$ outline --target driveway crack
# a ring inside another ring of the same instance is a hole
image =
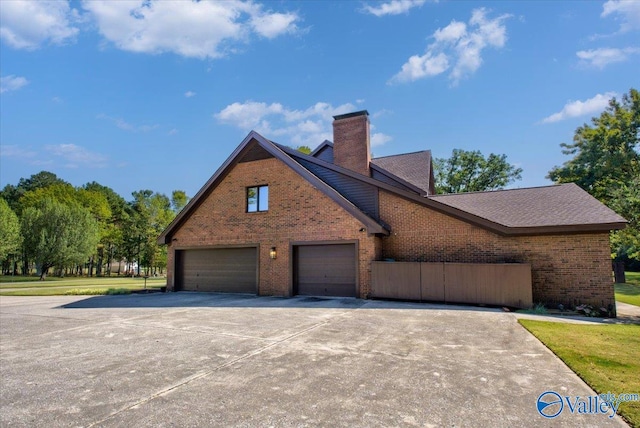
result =
[[[94,422],[87,426],[88,428],[96,426],[122,413],[144,404],[195,381],[206,377],[223,369],[250,358],[278,345],[296,338],[309,332],[329,324],[336,319],[349,313],[349,311],[346,311],[301,330],[296,332],[246,353],[238,357],[203,372],[197,373],[167,387],[135,402],[119,409],[100,420]]]

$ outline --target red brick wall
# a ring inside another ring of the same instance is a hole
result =
[[[368,115],[364,114],[358,116],[334,120],[333,124],[334,146],[334,163],[339,166],[346,168],[366,176],[370,176],[369,163],[371,158],[370,151],[370,136]]]
[[[514,237],[501,236],[419,205],[384,191],[380,191],[380,217],[392,227],[391,236],[382,238],[382,257],[400,261],[467,262],[472,263],[513,262],[526,262],[532,264],[533,300],[552,306],[562,303],[566,306],[585,303],[606,307],[614,301],[608,233]]]
[[[291,280],[290,242],[302,241],[359,240],[359,279],[360,293],[363,297],[369,292],[371,261],[380,255],[380,238],[370,236],[360,230],[364,225],[279,160],[274,158],[237,164],[226,177],[201,204],[175,233],[168,252],[169,256],[168,289],[173,289],[175,283],[173,263],[175,249],[204,246],[229,245],[259,245],[259,294],[264,295],[290,295]],[[269,211],[261,213],[246,213],[246,188],[252,186],[269,184]],[[277,247],[277,259],[273,260],[268,257],[271,246]]]

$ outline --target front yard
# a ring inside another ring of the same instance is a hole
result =
[[[48,278],[43,282],[34,277],[18,277],[0,276],[0,295],[15,296],[27,296],[76,295],[123,294],[131,291],[145,288],[145,278],[120,277],[79,278]],[[146,288],[154,289],[166,286],[166,278],[147,278],[146,283]]]
[[[640,393],[640,360],[637,355],[640,350],[640,325],[586,325],[528,320],[522,319],[518,321],[560,358],[580,377],[599,394],[612,393],[616,394],[629,393]],[[621,403],[618,413],[634,427],[640,427],[640,401]]]

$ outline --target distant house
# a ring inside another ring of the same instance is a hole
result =
[[[308,156],[275,143],[254,132],[250,133],[162,234],[158,242],[168,245],[168,289],[251,293],[286,296],[295,294],[370,297],[372,288],[372,265],[374,261],[482,263],[525,263],[531,265],[531,290],[534,302],[571,305],[585,303],[601,306],[615,305],[611,271],[609,231],[625,227],[625,220],[574,184],[465,194],[435,195],[431,153],[426,151],[371,159],[368,112],[362,111],[333,117],[334,142],[325,141]]]

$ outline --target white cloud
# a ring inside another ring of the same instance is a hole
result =
[[[8,92],[17,90],[27,85],[29,82],[26,78],[19,76],[11,75],[7,75],[9,76],[0,77],[0,93]]]
[[[449,25],[441,29],[436,30],[433,35],[434,39],[438,42],[455,42],[465,36],[467,27],[465,23],[453,20]]]
[[[187,98],[195,97],[196,93],[192,91],[188,91],[183,95]]]
[[[137,132],[148,132],[159,128],[159,124],[147,125],[135,125],[128,122],[121,118],[109,116],[105,114],[100,114],[97,117],[98,119],[102,119],[110,121],[116,125],[116,127],[126,131]]]
[[[375,6],[365,5],[363,9],[364,12],[372,14],[378,17],[389,15],[396,15],[406,13],[412,8],[422,6],[426,0],[393,0],[388,2],[379,4]]]
[[[434,56],[431,52],[428,52],[422,56],[416,55],[411,56],[407,62],[403,65],[401,71],[391,80],[398,82],[408,82],[417,80],[421,78],[434,76],[442,73],[449,68],[449,61],[447,55],[442,52]]]
[[[614,16],[614,18],[620,21],[620,25],[619,32],[623,33],[634,30],[640,30],[640,2],[636,0],[608,0],[603,6],[603,10],[600,17]]]
[[[632,47],[628,47],[626,48],[600,48],[589,50],[578,51],[576,54],[582,61],[580,61],[586,65],[602,69],[606,66],[612,63],[628,61],[630,55],[636,54],[640,54],[640,48]]]
[[[106,166],[107,156],[92,152],[80,146],[73,144],[60,144],[58,145],[49,145],[45,146],[45,150],[55,157],[58,157],[66,161],[65,167],[70,168],[76,168],[80,166],[101,167]]]
[[[584,101],[569,101],[560,112],[555,113],[543,119],[541,123],[552,123],[567,119],[598,113],[604,110],[608,105],[610,99],[616,96],[616,92],[608,92],[603,94],[598,94],[591,98]]]
[[[105,167],[108,161],[108,157],[98,153],[92,152],[80,146],[72,144],[60,144],[56,145],[45,145],[43,149],[36,151],[29,147],[14,145],[0,145],[0,157],[10,158],[27,162],[28,164],[38,166],[45,166],[55,164],[64,164],[68,168],[76,168],[81,166],[96,167]]]
[[[392,140],[392,137],[383,133],[372,133],[370,139],[371,147],[375,147],[380,146]]]
[[[314,147],[325,140],[332,140],[332,126],[333,116],[355,111],[356,107],[351,103],[346,103],[335,107],[328,103],[319,102],[303,110],[288,109],[279,103],[271,103],[257,102],[249,100],[243,103],[236,102],[227,106],[219,112],[213,115],[219,122],[234,126],[246,132],[253,129],[268,138],[277,137],[281,143],[296,146],[305,145]],[[391,137],[381,133],[376,133],[371,136],[372,145],[380,145],[390,141]]]
[[[0,38],[13,48],[34,50],[46,42],[59,45],[74,39],[80,30],[73,24],[80,18],[77,10],[70,8],[68,1],[26,0],[16,0],[8,1],[4,0],[0,9]]]
[[[254,31],[258,34],[269,39],[274,38],[282,34],[293,33],[299,29],[295,23],[299,18],[296,14],[290,13],[271,13],[253,16],[250,23]]]
[[[123,0],[118,1],[102,0],[85,0],[82,6],[94,16],[99,31],[107,41],[114,43],[119,48],[127,51],[156,54],[169,52],[187,57],[202,58],[219,58],[233,49],[232,43],[247,41],[252,34],[271,39],[280,35],[297,31],[296,22],[300,19],[296,14],[265,11],[262,5],[249,1],[230,0],[218,2],[209,0],[193,1]]]
[[[25,159],[29,159],[34,158],[38,153],[34,151],[17,145],[0,145],[0,157],[12,158]]]
[[[501,15],[493,19],[487,17],[488,10],[481,8],[473,10],[468,24],[453,20],[447,27],[437,29],[431,36],[434,40],[427,48],[425,54],[411,56],[398,73],[390,79],[389,83],[398,83],[409,82],[424,78],[439,75],[450,69],[449,78],[454,86],[461,80],[476,72],[482,63],[482,51],[488,47],[503,48],[507,40],[506,27],[503,21],[512,16],[507,14]]]

